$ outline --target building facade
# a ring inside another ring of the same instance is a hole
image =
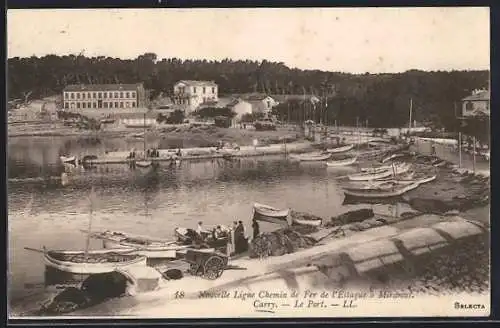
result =
[[[230,109],[236,114],[234,118],[237,121],[241,120],[241,117],[246,114],[252,114],[253,108],[252,109],[252,104],[248,102],[238,98],[236,99],[235,99],[230,103],[226,106]]]
[[[462,117],[466,118],[467,117],[473,117],[477,116],[482,115],[490,116],[490,92],[487,90],[475,90],[471,95],[463,99],[462,100]]]
[[[185,114],[188,115],[197,109],[201,104],[218,102],[218,85],[213,81],[203,81],[185,80],[181,80],[174,85],[173,96],[173,103],[179,105],[185,110]]]
[[[63,109],[104,109],[127,108],[138,108],[145,107],[145,91],[143,83],[137,84],[92,84],[68,85],[63,91]]]
[[[268,95],[264,94],[245,94],[240,96],[241,99],[248,102],[252,105],[252,113],[269,113],[278,103],[274,98]]]

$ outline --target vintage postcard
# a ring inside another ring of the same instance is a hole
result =
[[[8,63],[8,297],[10,318],[146,318],[441,317],[489,316],[490,308],[490,21],[488,7],[385,8],[143,9],[7,10]]]

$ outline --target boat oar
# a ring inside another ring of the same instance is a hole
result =
[[[45,253],[45,250],[41,249],[37,249],[29,247],[24,247],[25,250],[27,250],[40,253]]]

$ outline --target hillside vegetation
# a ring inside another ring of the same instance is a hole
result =
[[[152,53],[146,53],[133,60],[126,60],[108,57],[63,56],[49,55],[43,57],[15,58],[8,59],[8,99],[22,98],[31,91],[31,97],[36,98],[58,94],[67,84],[84,83],[129,83],[144,82],[145,88],[151,90],[150,97],[156,97],[159,93],[170,94],[175,82],[183,79],[214,80],[219,86],[219,92],[225,94],[255,92],[264,92],[270,94],[314,94],[328,100],[309,110],[307,117],[331,123],[335,120],[346,125],[354,125],[357,119],[363,123],[368,121],[371,127],[388,127],[405,125],[408,121],[409,98],[413,99],[414,119],[418,121],[432,121],[435,125],[445,127],[451,130],[455,129],[455,104],[459,105],[459,101],[474,89],[488,87],[489,71],[441,71],[427,72],[415,70],[394,74],[366,74],[356,75],[348,73],[293,69],[279,62],[241,60],[235,61],[227,59],[220,61],[194,60],[182,60],[177,58],[159,59]],[[281,109],[281,117],[296,120],[305,119],[304,106],[292,106],[292,108]]]

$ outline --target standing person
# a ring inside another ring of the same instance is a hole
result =
[[[260,227],[258,221],[255,219],[253,219],[252,228],[253,226],[253,239],[255,239],[259,236],[260,232]]]
[[[242,248],[244,236],[243,226],[239,224],[235,220],[234,224],[235,228],[234,231],[235,249],[235,253],[238,254],[242,252]]]
[[[231,246],[232,250],[231,251],[232,253],[236,253],[237,238],[236,235],[237,221],[235,221],[234,220],[233,225],[230,229],[230,236]]]
[[[436,146],[434,142],[431,144],[431,154],[432,156],[436,156]]]
[[[204,227],[203,229],[203,222],[201,221],[199,221],[198,224],[196,231],[201,238],[204,239],[203,236],[204,238],[203,234],[205,233]]]
[[[246,229],[241,220],[240,219],[238,226],[240,227],[241,245],[240,251],[243,252],[247,250],[248,248],[248,239]]]

